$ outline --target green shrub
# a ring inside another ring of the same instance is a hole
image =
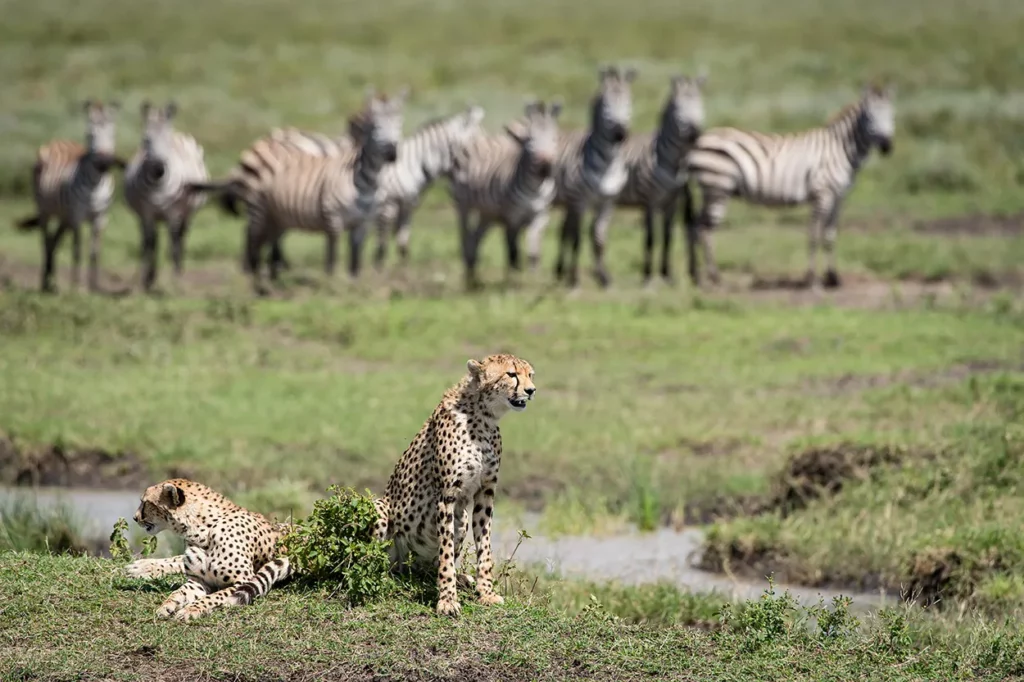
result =
[[[395,584],[390,572],[390,560],[386,543],[373,539],[373,532],[378,516],[371,494],[360,495],[351,489],[332,486],[328,490],[330,496],[315,502],[310,516],[292,526],[281,542],[282,548],[294,566],[299,582],[318,586],[330,585],[339,593],[344,594],[350,603],[359,604],[378,599],[393,591]]]

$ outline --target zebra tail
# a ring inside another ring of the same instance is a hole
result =
[[[284,557],[279,557],[261,567],[251,580],[236,585],[229,605],[244,606],[251,604],[256,598],[266,595],[274,584],[281,582],[291,576],[292,572],[289,560]]]
[[[186,190],[193,193],[206,192],[213,192],[218,194],[217,201],[223,211],[234,216],[241,216],[241,212],[238,206],[240,199],[238,182],[235,178],[231,179],[207,182],[186,183]]]
[[[15,228],[21,231],[30,231],[41,227],[41,218],[39,215],[36,215],[15,221]]]

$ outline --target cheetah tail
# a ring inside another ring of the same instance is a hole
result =
[[[273,585],[286,579],[293,573],[288,558],[280,557],[266,564],[249,580],[235,586],[235,590],[229,605],[242,606],[251,604],[255,599],[268,593]]]

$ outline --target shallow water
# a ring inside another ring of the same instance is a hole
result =
[[[578,577],[600,582],[616,581],[626,585],[666,581],[695,592],[716,592],[735,599],[758,598],[767,587],[767,580],[734,580],[724,575],[707,572],[694,567],[703,543],[703,532],[694,527],[679,531],[667,528],[645,533],[634,531],[604,536],[563,536],[548,538],[530,531],[540,526],[538,515],[528,515],[522,518],[505,520],[496,515],[493,542],[495,558],[500,562],[510,557],[518,541],[518,529],[525,528],[530,534],[515,551],[514,560],[519,566],[538,565],[568,577]],[[12,499],[19,497],[34,500],[41,510],[62,505],[72,513],[86,538],[107,538],[119,516],[130,520],[138,504],[139,494],[133,492],[59,488],[18,488],[0,487],[0,510]],[[855,610],[863,610],[898,601],[895,596],[878,593],[862,593],[776,584],[776,592],[787,591],[802,604],[816,604],[821,596],[828,604],[834,595],[843,594],[853,598]],[[472,556],[471,544],[467,544],[466,551]]]

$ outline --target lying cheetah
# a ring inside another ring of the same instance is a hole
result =
[[[375,501],[380,517],[374,534],[380,540],[393,540],[390,551],[393,564],[402,565],[411,552],[413,559],[438,566],[438,599],[437,614],[457,616],[461,610],[456,590],[456,565],[472,514],[472,527],[477,549],[476,591],[482,604],[499,604],[504,601],[493,589],[490,530],[502,447],[498,420],[508,412],[525,410],[536,389],[533,382],[534,371],[530,363],[511,355],[502,354],[467,362],[468,373],[459,383],[446,391],[440,403],[402,456],[388,483],[385,496]],[[466,576],[458,576],[459,581],[473,582]]]
[[[242,606],[267,593],[273,584],[284,580],[292,573],[288,558],[276,557],[276,542],[287,525],[271,523],[261,515],[238,506],[205,485],[185,479],[170,479],[146,489],[133,519],[152,536],[167,528],[182,537],[186,546],[185,554],[169,558],[136,560],[126,567],[127,574],[132,577],[149,578],[185,573],[187,583],[167,597],[155,614],[163,618],[173,616],[180,620],[190,620],[223,606]]]

